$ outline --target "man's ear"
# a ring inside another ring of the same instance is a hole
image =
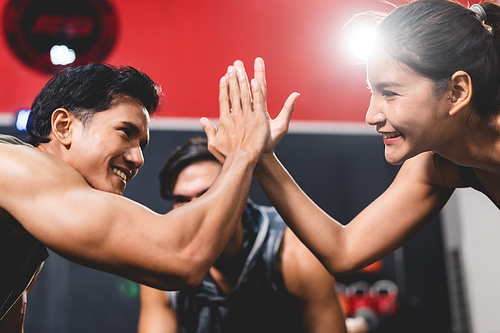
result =
[[[71,146],[72,136],[72,127],[74,118],[66,109],[62,108],[57,108],[52,114],[51,120],[52,130],[52,134],[55,140],[59,141],[63,145],[67,147]]]
[[[449,102],[451,106],[449,113],[451,115],[456,114],[459,110],[463,109],[470,103],[472,95],[472,82],[470,76],[464,71],[461,70],[454,73],[451,78],[449,83],[448,96]]]

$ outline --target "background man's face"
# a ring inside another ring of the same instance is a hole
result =
[[[209,160],[201,161],[191,164],[182,170],[179,174],[175,185],[172,191],[173,197],[173,209],[177,208],[200,197],[202,195],[208,190],[220,172],[221,170],[221,164],[215,161]]]

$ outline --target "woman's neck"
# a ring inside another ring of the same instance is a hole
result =
[[[491,172],[500,176],[500,116],[489,122],[477,122],[469,120],[464,130],[456,132],[448,141],[441,145],[436,152],[443,157],[458,165],[467,166]]]

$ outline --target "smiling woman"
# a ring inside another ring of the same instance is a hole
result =
[[[368,59],[368,80],[373,92],[366,120],[382,134],[387,161],[403,165],[391,186],[380,196],[345,226],[329,216],[308,198],[283,167],[274,153],[274,148],[288,127],[289,111],[285,108],[278,117],[270,122],[271,134],[264,154],[256,168],[255,175],[267,196],[293,231],[315,254],[332,274],[352,272],[382,258],[399,247],[421,230],[442,208],[456,188],[469,186],[485,193],[496,204],[500,203],[500,59],[498,44],[500,40],[500,6],[487,2],[467,8],[453,1],[418,0],[397,8],[380,23],[375,47]],[[263,66],[258,80],[265,91]]]
[[[369,107],[366,114],[366,122],[374,127],[382,135],[385,146],[385,157],[390,164],[402,164],[405,160],[425,151],[435,151],[442,143],[437,137],[442,134],[443,127],[451,126],[449,117],[445,117],[448,111],[447,99],[435,97],[435,83],[430,79],[416,74],[405,65],[395,60],[382,48],[376,48],[371,52],[367,67],[368,82],[372,93]]]

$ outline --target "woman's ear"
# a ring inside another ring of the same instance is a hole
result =
[[[459,111],[463,109],[470,103],[472,95],[472,82],[470,76],[464,71],[460,70],[453,74],[450,80],[448,94],[449,94],[448,98],[451,105],[449,113],[450,115],[454,115]]]
[[[52,134],[55,140],[59,141],[63,145],[67,147],[71,146],[72,136],[72,131],[73,119],[74,119],[71,115],[66,109],[62,108],[57,108],[52,114],[51,120],[52,130]]]

